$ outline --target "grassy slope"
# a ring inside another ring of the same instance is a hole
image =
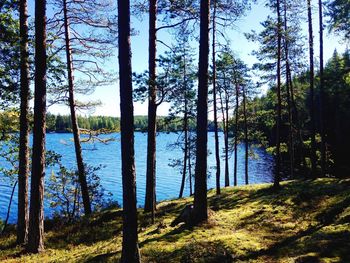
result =
[[[183,224],[172,228],[170,224],[185,205],[191,202],[191,198],[162,202],[157,212],[156,224],[151,225],[144,214],[140,213],[140,222],[139,239],[143,262],[309,262],[350,262],[350,180],[319,179],[315,181],[294,181],[283,183],[283,189],[277,193],[273,192],[270,185],[255,185],[224,189],[222,195],[217,197],[213,191],[209,191],[210,217],[209,223],[188,230]],[[15,237],[14,232],[5,237],[0,237],[0,262],[114,262],[120,257],[121,245],[121,210],[115,209],[104,211],[95,215],[91,219],[72,225],[64,226],[48,222],[46,227],[47,231],[45,239],[46,251],[40,255],[23,255],[23,248],[14,245]]]

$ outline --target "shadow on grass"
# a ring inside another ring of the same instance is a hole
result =
[[[163,241],[171,242],[175,242],[182,237],[191,233],[191,229],[184,224],[182,224],[178,227],[170,231],[159,237],[151,238],[149,238],[142,242],[139,243],[140,247],[142,247],[148,244],[149,243]]]
[[[105,262],[109,261],[110,258],[115,257],[120,253],[117,252],[111,252],[109,253],[101,254],[85,260],[83,261],[87,263],[100,262]],[[116,259],[115,262],[118,262]]]
[[[160,248],[156,248],[147,250],[143,255],[145,262],[154,262],[161,263],[176,262],[193,263],[198,262],[219,263],[229,263],[234,262],[235,257],[232,250],[227,247],[223,242],[219,241],[212,242],[202,241],[193,241],[193,242],[186,244],[171,251],[164,251]]]
[[[98,214],[96,218],[84,219],[76,223],[65,226],[58,230],[56,229],[51,236],[46,239],[47,243],[50,248],[65,248],[68,244],[73,245],[85,244],[86,245],[91,245],[97,242],[111,239],[116,236],[120,234],[122,230],[122,211],[110,211],[106,210]]]

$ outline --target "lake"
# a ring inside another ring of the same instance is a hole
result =
[[[103,165],[102,169],[98,171],[102,185],[106,191],[112,193],[112,198],[120,204],[122,204],[121,154],[120,149],[120,133],[115,133],[107,136],[116,139],[107,144],[99,143],[90,144],[88,143],[83,144],[84,153],[84,161],[91,165]],[[156,187],[157,201],[169,199],[177,198],[179,193],[181,181],[181,174],[179,169],[168,166],[172,159],[184,157],[180,148],[169,149],[169,144],[175,143],[178,138],[179,134],[173,133],[159,133],[157,137],[157,182]],[[145,197],[147,137],[147,133],[135,132],[135,151],[137,186],[137,206],[143,206]],[[251,184],[258,183],[272,182],[273,162],[273,158],[262,149],[255,149],[257,157],[249,158],[249,180]],[[67,167],[71,168],[75,166],[75,155],[72,134],[66,133],[51,133],[47,135],[46,141],[48,150],[53,150],[62,155],[63,164]],[[208,149],[211,153],[208,157],[208,169],[210,173],[208,180],[208,189],[215,188],[215,174],[214,133],[209,133],[208,140]],[[0,180],[0,217],[3,221],[6,216],[9,199],[12,189],[1,177]],[[238,149],[238,184],[244,184],[244,146],[240,145]],[[17,191],[12,204],[9,223],[15,223],[17,216]],[[230,178],[230,184],[233,185],[233,154],[229,162]],[[224,162],[222,158],[221,171],[221,184],[224,185]],[[45,201],[45,217],[50,216],[49,204]],[[184,195],[189,196],[189,184],[186,180]],[[221,133],[220,138],[220,146],[223,147],[223,136]],[[8,165],[0,160],[0,166],[5,167]],[[50,175],[52,168],[47,168],[47,175]]]

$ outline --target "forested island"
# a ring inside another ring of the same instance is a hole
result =
[[[45,0],[2,0],[0,7],[0,262],[117,262],[128,263],[153,262],[350,262],[350,56],[349,43],[350,35],[349,0],[305,1],[277,0],[181,0],[117,1]],[[118,112],[105,105],[103,99],[110,102],[111,96]],[[91,114],[101,107],[108,116]]]

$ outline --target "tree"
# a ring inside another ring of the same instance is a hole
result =
[[[193,67],[192,50],[188,42],[189,38],[189,33],[185,27],[181,26],[182,30],[177,37],[177,45],[172,48],[172,52],[166,52],[167,57],[161,57],[159,60],[159,65],[168,68],[158,75],[165,75],[165,82],[161,82],[161,86],[165,86],[169,89],[169,93],[166,99],[170,104],[168,121],[174,123],[180,123],[179,138],[174,144],[170,145],[171,148],[178,147],[183,151],[183,156],[182,160],[178,159],[174,159],[171,166],[177,166],[181,168],[182,177],[179,198],[182,198],[185,186],[186,177],[189,179],[190,187],[191,189],[191,151],[193,151],[194,145],[191,141],[193,141],[193,136],[191,136],[191,128],[190,123],[194,120],[196,103],[195,102],[196,96],[194,88],[194,82],[196,78],[195,73],[195,68]]]
[[[73,64],[72,59],[70,38],[69,25],[67,5],[67,1],[63,0],[64,25],[65,39],[65,45],[67,65],[68,78],[69,94],[69,102],[74,139],[74,144],[75,148],[78,171],[79,182],[81,187],[81,193],[82,195],[85,214],[88,215],[91,213],[91,205],[88,191],[88,187],[86,177],[86,173],[83,160],[82,154],[82,150],[80,140],[80,132],[78,127],[78,123],[75,110],[74,86],[73,79]]]
[[[118,0],[118,30],[119,36],[118,40],[119,46],[118,56],[119,54],[120,100],[121,122],[121,142],[122,164],[123,203],[123,237],[121,262],[128,263],[140,262],[140,257],[138,247],[137,220],[136,197],[136,182],[134,152],[134,128],[132,82],[131,56],[130,35],[130,4],[129,0]]]
[[[53,49],[59,54],[64,50],[65,63],[67,78],[67,85],[64,84],[59,87],[53,87],[54,93],[58,94],[51,99],[51,103],[61,103],[68,104],[71,112],[71,126],[73,134],[77,165],[79,183],[81,188],[81,193],[83,201],[85,214],[88,215],[91,213],[91,201],[89,195],[81,143],[79,126],[76,111],[79,109],[92,108],[99,103],[94,102],[82,103],[75,99],[76,93],[90,94],[95,87],[106,84],[108,75],[101,67],[102,62],[109,57],[114,46],[112,43],[115,37],[109,35],[115,31],[114,27],[116,23],[110,13],[115,9],[108,1],[95,1],[92,3],[77,1],[57,0],[53,2],[56,12],[50,20],[50,30],[54,36],[52,42]],[[78,81],[74,75],[77,70],[80,73]]]
[[[290,73],[289,50],[289,31],[287,13],[288,8],[287,4],[287,0],[284,0],[283,5],[284,28],[283,35],[284,48],[285,64],[286,70],[285,68],[286,84],[285,82],[287,97],[287,108],[288,112],[289,132],[289,143],[288,148],[290,160],[290,175],[293,179],[294,175],[294,147],[293,124],[293,119],[292,110],[291,95],[292,85]]]
[[[145,212],[152,212],[152,222],[154,222],[154,212],[156,208],[156,192],[155,194],[156,180],[155,178],[156,174],[156,119],[157,103],[156,68],[156,42],[157,38],[156,34],[157,32],[156,28],[157,12],[157,0],[150,0],[149,3],[149,65],[148,63],[149,70],[149,85],[148,108],[148,125],[147,148],[147,160],[146,183],[146,187],[145,204],[144,208]]]
[[[245,182],[248,186],[249,182],[248,168],[249,148],[248,132],[247,113],[247,95],[246,88],[244,85],[243,88],[242,92],[243,98],[243,107],[244,125],[244,134],[245,152]]]
[[[18,190],[18,211],[17,234],[17,243],[22,244],[27,241],[28,229],[28,186],[29,164],[29,102],[30,90],[29,85],[30,75],[29,71],[28,30],[28,19],[27,0],[20,0],[20,37],[21,59],[20,70],[21,88],[20,95],[21,99],[20,114],[20,129],[19,152]]]
[[[280,148],[280,140],[281,118],[281,109],[282,105],[281,100],[281,57],[282,25],[280,6],[280,2],[281,1],[277,0],[276,5],[278,6],[276,7],[277,13],[277,48],[277,100],[276,133],[276,170],[274,180],[274,187],[278,188],[280,185],[281,159]]]
[[[35,34],[36,38],[35,43],[35,81],[34,104],[34,116],[33,139],[32,171],[31,180],[30,205],[30,212],[27,251],[29,252],[38,253],[44,251],[44,242],[43,238],[44,232],[44,220],[43,207],[45,164],[45,157],[46,109],[46,72],[47,68],[46,59],[46,0],[36,0],[35,5]]]
[[[216,34],[216,21],[217,1],[213,0],[213,9],[212,30],[212,58],[213,70],[212,74],[213,90],[213,99],[214,121],[214,125],[215,143],[215,147],[216,169],[216,194],[219,195],[221,191],[220,190],[220,163],[219,142],[218,128],[217,107],[217,100],[216,79],[216,54],[215,50],[216,46],[215,40]]]
[[[199,81],[198,88],[197,121],[197,131],[196,154],[195,177],[194,208],[194,223],[199,223],[208,219],[207,201],[207,146],[208,102],[208,66],[209,44],[209,19],[210,13],[209,8],[210,4],[210,0],[202,0],[200,6],[200,35],[199,58],[199,68],[198,77]]]
[[[320,73],[319,71],[320,82],[319,86],[320,92],[320,122],[321,144],[321,176],[325,176],[327,168],[326,167],[326,147],[324,125],[325,127],[324,108],[324,68],[323,35],[324,28],[323,23],[323,4],[322,0],[318,0],[319,14],[319,37],[320,59]]]
[[[16,12],[18,9],[18,2],[11,0],[5,0],[0,2],[0,75],[0,109],[6,109],[19,101],[19,93],[20,89],[18,84],[20,83],[19,78],[20,63],[19,32],[19,25]]]
[[[228,47],[224,47],[219,56],[216,62],[217,72],[217,89],[219,93],[220,102],[222,115],[222,120],[224,136],[224,144],[225,166],[225,187],[229,186],[229,136],[229,111],[231,107],[232,99],[234,95],[234,91],[238,84],[235,86],[236,83],[234,79],[235,79],[234,60],[232,52]],[[237,185],[237,175],[235,172],[234,180],[234,185]],[[235,171],[237,166],[235,163]],[[237,138],[237,136],[234,137]]]
[[[250,8],[250,0],[234,1],[229,1],[213,0],[211,5],[213,14],[212,19],[212,69],[213,67],[212,75],[213,97],[214,124],[214,128],[216,168],[216,193],[220,195],[220,164],[219,141],[218,131],[217,108],[217,99],[216,76],[216,36],[218,32],[225,38],[225,33],[217,29],[217,25],[218,25],[225,29],[227,27],[232,25],[234,21],[244,14],[246,10]],[[228,151],[227,144],[228,146],[228,136],[226,136],[225,143],[226,152],[225,165],[225,186],[229,186],[228,159],[227,155]],[[229,118],[226,118],[227,123]]]
[[[260,46],[259,50],[253,52],[261,62],[255,64],[252,68],[261,71],[260,85],[269,84],[275,92],[276,117],[274,123],[275,131],[275,135],[269,134],[268,140],[272,147],[270,148],[276,157],[276,174],[281,174],[287,170],[281,163],[289,162],[290,166],[288,173],[293,174],[294,170],[294,163],[305,163],[304,152],[303,138],[301,118],[299,116],[296,100],[297,95],[293,82],[294,74],[298,74],[304,69],[304,38],[300,34],[300,3],[286,0],[276,5],[276,1],[272,1],[268,5],[277,15],[277,19],[269,16],[262,24],[264,28],[257,36],[253,30],[252,34],[247,34],[248,39],[258,42]],[[294,154],[295,144],[297,147],[297,154]],[[279,5],[279,11],[276,10]],[[288,155],[284,154],[288,151]]]
[[[327,6],[328,10],[327,14],[330,19],[329,24],[329,29],[339,34],[343,34],[343,36],[345,40],[349,40],[350,36],[350,19],[349,15],[350,9],[350,4],[349,0],[330,0],[332,1],[328,1]]]
[[[311,176],[314,177],[316,176],[316,137],[315,139],[316,133],[315,113],[314,98],[314,47],[313,34],[312,15],[311,0],[307,0],[308,20],[309,47],[309,67],[310,73],[309,77],[310,89],[310,107],[309,105],[311,128],[311,152],[310,156],[311,160]]]

